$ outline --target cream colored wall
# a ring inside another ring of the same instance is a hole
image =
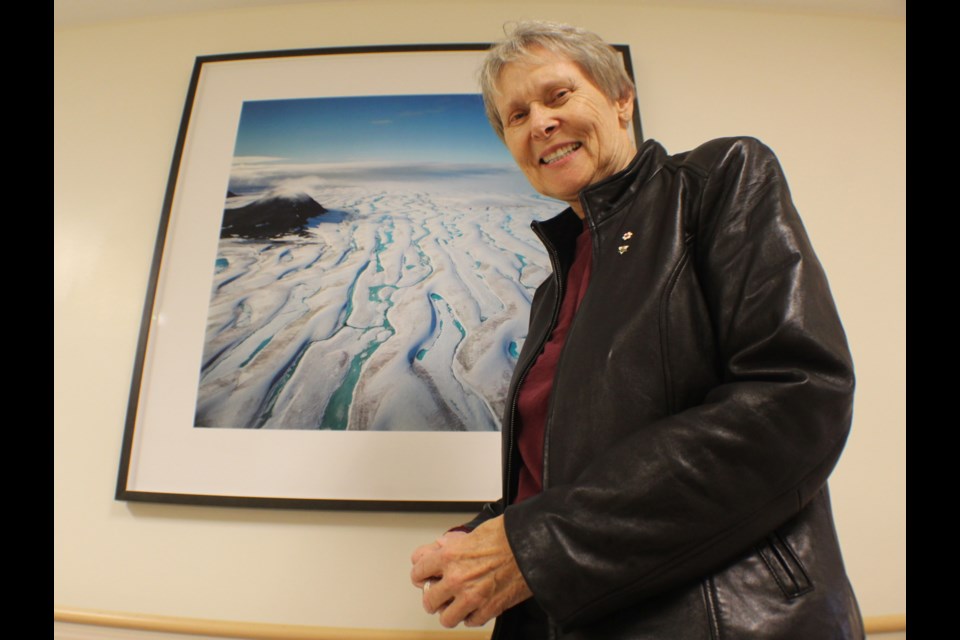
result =
[[[854,433],[831,483],[841,539],[865,615],[905,612],[905,25],[903,20],[674,8],[614,0],[588,2],[412,2],[328,0],[318,3],[55,30],[55,455],[54,600],[56,605],[179,616],[320,625],[435,629],[436,621],[419,612],[419,594],[407,585],[408,551],[462,517],[457,515],[306,512],[127,504],[112,498],[142,303],[171,156],[194,56],[227,52],[364,44],[488,41],[497,37],[505,20],[538,16],[581,24],[632,48],[646,133],[676,152],[721,135],[750,134],[766,140],[780,155],[811,236],[828,271],[858,365],[859,384]]]

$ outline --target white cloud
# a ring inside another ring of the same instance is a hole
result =
[[[268,163],[275,163],[284,160],[284,158],[267,156],[235,156],[233,159],[233,165],[236,166],[254,165]]]
[[[444,190],[463,188],[470,190],[480,189],[509,192],[529,190],[529,186],[520,172],[511,164],[447,163],[392,163],[371,161],[330,163],[295,163],[278,161],[274,162],[234,164],[229,185],[237,193],[282,189],[310,193],[315,193],[330,186],[355,186],[375,184],[394,187],[413,184],[431,184]]]

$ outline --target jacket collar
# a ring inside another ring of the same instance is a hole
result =
[[[657,142],[651,139],[642,143],[635,157],[625,169],[586,188],[579,195],[581,205],[590,224],[594,227],[615,214],[625,206],[635,201],[639,191],[663,166],[666,155],[665,149]]]
[[[634,201],[641,188],[656,174],[665,163],[666,151],[659,143],[651,139],[642,143],[636,155],[629,165],[621,171],[584,189],[578,196],[586,216],[585,224],[592,230]],[[567,265],[571,259],[575,242],[584,225],[571,207],[545,221],[531,223],[544,242],[556,248],[561,264]]]

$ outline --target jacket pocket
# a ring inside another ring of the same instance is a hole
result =
[[[813,590],[813,585],[807,573],[796,554],[783,537],[776,530],[757,546],[757,551],[781,590],[788,599],[793,599]]]

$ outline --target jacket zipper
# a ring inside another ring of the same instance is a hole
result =
[[[526,376],[542,350],[556,324],[563,296],[564,284],[561,273],[558,253],[552,243],[548,240],[540,229],[540,225],[535,222],[530,226],[546,249],[551,263],[558,294],[554,302],[552,317],[548,329],[542,337],[538,345],[534,356],[528,359],[520,376],[517,381],[511,401],[511,407],[508,428],[508,446],[505,464],[505,483],[504,492],[505,500],[504,509],[511,503],[514,496],[508,494],[512,480],[512,463],[515,443],[514,428],[518,401],[519,391]]]
[[[534,227],[534,231],[548,249],[557,282],[558,296],[554,304],[554,309],[549,331],[540,346],[540,350],[556,325],[564,297],[563,282],[559,275],[559,260],[556,250],[551,243],[548,243],[538,227]],[[597,250],[599,241],[595,226],[591,222],[591,218],[585,201],[581,197],[581,205],[586,213],[583,219],[584,233],[590,233],[592,270],[595,269],[599,251]],[[543,491],[547,489],[548,481],[547,473],[549,469],[547,455],[549,429],[553,412],[552,408],[555,403],[555,397],[552,388],[544,428],[544,448],[543,475],[541,479]],[[569,339],[574,332],[579,315],[576,311],[558,360],[554,376],[554,388],[556,380],[556,373],[561,370],[564,357]],[[548,640],[556,640],[560,634],[559,629],[548,617],[547,628]],[[586,288],[589,290],[589,281]]]
[[[556,381],[556,375],[562,368],[563,359],[567,350],[569,339],[575,332],[580,309],[576,309],[574,315],[558,359],[554,375],[554,386],[551,391],[544,429],[544,458],[542,484],[542,489],[546,489],[548,484],[547,479],[548,474],[547,451],[551,421],[553,413],[552,408],[555,404],[555,397],[553,391]],[[581,204],[586,215],[582,220],[584,227],[583,233],[589,233],[591,245],[591,271],[595,272],[599,253],[598,248],[599,239],[595,227],[591,222],[590,213],[585,201],[581,197]],[[555,327],[558,320],[559,310],[562,305],[564,295],[563,288],[559,286],[558,290],[560,294],[555,305],[554,314],[551,323],[550,334]],[[582,295],[581,306],[585,300],[590,288],[590,281],[586,284],[587,289]]]
[[[511,405],[508,428],[508,445],[505,464],[504,510],[511,503],[514,496],[509,495],[509,489],[512,482],[512,464],[515,445],[514,430],[519,392],[524,380],[543,348],[556,325],[564,296],[564,279],[561,275],[559,256],[553,242],[548,240],[537,222],[533,222],[530,226],[546,249],[552,265],[553,275],[557,289],[557,295],[554,300],[552,316],[548,328],[540,340],[535,353],[526,363],[514,389]],[[544,430],[544,477],[547,472],[546,455],[546,440],[551,414],[549,406]],[[596,249],[597,237],[592,227],[590,231],[593,251],[592,261],[596,259]],[[553,640],[557,637],[557,630],[552,622],[548,622],[548,637]],[[556,366],[559,371],[562,360],[563,352]],[[542,480],[543,489],[546,489],[546,476]],[[551,392],[550,406],[553,406],[553,396]]]

